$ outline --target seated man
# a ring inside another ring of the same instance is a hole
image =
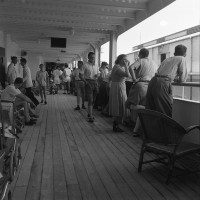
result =
[[[36,123],[35,119],[31,118],[29,114],[29,107],[28,103],[35,107],[35,104],[26,96],[22,93],[21,92],[18,88],[20,88],[23,83],[23,79],[21,78],[16,78],[13,84],[8,85],[3,91],[1,95],[1,99],[6,101],[11,101],[15,100],[15,106],[22,106],[24,108],[25,124],[26,125],[32,125]]]

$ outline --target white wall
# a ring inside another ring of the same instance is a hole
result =
[[[5,40],[5,51],[6,59],[5,57],[6,61],[6,66],[8,66],[9,65],[11,60],[11,56],[18,56],[16,57],[20,58],[21,52],[21,50],[16,42],[14,42],[9,34],[5,35],[4,34]]]
[[[4,36],[4,32],[0,30],[0,47],[6,48],[5,47]]]
[[[173,118],[185,128],[186,128],[193,125],[200,125],[200,103],[196,102],[189,101],[185,100],[178,99],[174,99],[173,108]],[[185,137],[184,138],[185,141],[188,141],[200,144],[200,131],[199,131],[195,130],[197,131],[192,131],[190,134]]]
[[[39,64],[43,63],[43,59],[40,55],[29,52],[28,52],[26,57],[27,61],[27,65],[30,67],[32,76],[32,80],[35,80],[36,76],[36,73],[39,69]]]

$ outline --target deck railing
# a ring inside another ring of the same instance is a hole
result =
[[[195,101],[200,102],[200,82],[189,82],[179,83],[175,82],[171,84],[174,86],[173,96],[176,98],[179,98],[187,100]]]

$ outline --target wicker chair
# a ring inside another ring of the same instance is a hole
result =
[[[171,118],[159,112],[154,111],[146,109],[144,110],[139,110],[138,113],[143,131],[143,141],[141,149],[139,161],[138,172],[141,172],[142,168],[142,165],[147,163],[154,162],[158,162],[163,163],[168,165],[168,174],[166,182],[168,185],[172,175],[174,167],[177,167],[187,173],[200,171],[200,145],[191,143],[182,142],[182,138],[191,131],[195,129],[200,129],[199,125],[189,127],[186,129],[179,124]],[[144,153],[149,152],[154,154],[157,157],[152,159],[143,161]]]

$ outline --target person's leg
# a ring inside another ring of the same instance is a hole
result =
[[[76,84],[77,92],[77,108],[76,106],[75,110],[80,110],[80,100],[81,92],[78,81]]]
[[[43,93],[41,85],[39,88],[39,91],[41,99],[41,103],[43,103],[44,99],[43,98]]]
[[[82,104],[82,108],[85,109],[86,109],[84,103],[85,105],[85,90],[84,83],[81,83],[81,90]]]
[[[137,114],[137,110],[141,109],[145,109],[145,106],[141,105],[131,105],[131,110],[133,111],[135,118],[134,117],[135,126],[133,130],[133,136],[135,137],[139,136],[140,122],[139,118]]]
[[[25,88],[26,92],[25,95],[31,99],[33,103],[37,106],[39,103],[38,101],[35,97],[32,91],[32,89],[30,86],[29,88]]]
[[[67,81],[67,92],[69,95],[71,90],[70,87],[70,81],[71,80]]]
[[[44,103],[47,104],[46,93],[46,87],[44,85],[42,88],[44,99]]]
[[[58,94],[59,88],[59,84],[56,84],[56,92],[54,93]]]
[[[91,117],[92,119],[93,113],[93,96],[91,93],[87,95],[88,97],[88,113],[89,117]]]
[[[24,111],[23,111],[25,119],[25,122],[29,122],[30,121],[30,117],[29,112],[28,103],[24,101],[17,100],[16,102],[15,100],[15,105],[16,107],[21,106],[24,108]]]

